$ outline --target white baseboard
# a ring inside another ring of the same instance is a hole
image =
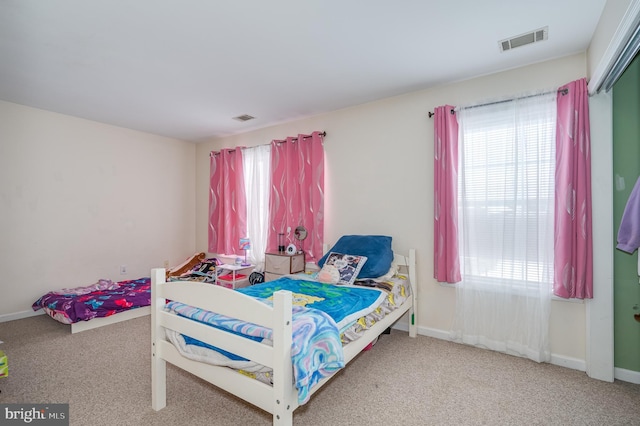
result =
[[[586,372],[586,361],[580,359],[553,354],[551,354],[551,364],[560,366],[580,371]]]
[[[556,365],[580,371],[586,371],[586,362],[580,359],[568,357],[560,355],[552,354],[550,364]],[[451,341],[450,334],[448,331],[424,327],[418,327],[418,334],[443,340]],[[397,323],[393,328],[405,331],[408,331],[408,324]],[[620,380],[625,380],[621,378]]]
[[[629,382],[635,384],[640,384],[640,372],[619,368],[615,367],[614,370],[614,378],[622,381]]]
[[[444,340],[451,341],[450,334],[450,332],[438,329],[423,327],[418,327],[418,334],[424,335],[430,337],[436,338]]]
[[[0,323],[10,321],[22,319],[26,318],[40,315],[45,314],[44,310],[33,311],[32,309],[27,311],[23,311],[10,314],[4,314],[0,315]]]

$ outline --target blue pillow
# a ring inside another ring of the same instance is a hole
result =
[[[388,236],[374,235],[344,235],[336,243],[318,262],[318,266],[322,269],[329,253],[334,252],[353,255],[366,256],[367,260],[357,276],[359,279],[368,278],[376,278],[385,275],[390,269],[394,256],[391,246],[392,241],[392,237]]]

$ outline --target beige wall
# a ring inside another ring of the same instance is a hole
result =
[[[195,144],[165,138],[0,101],[0,320],[12,319],[29,313],[33,302],[44,293],[55,289],[91,284],[102,278],[116,281],[149,276],[151,267],[162,266],[165,259],[176,265],[192,253],[195,246]],[[127,265],[127,275],[120,275],[119,265]]]
[[[550,90],[570,81],[587,76],[586,54],[581,54],[556,60],[392,98],[235,136],[207,141],[197,145],[196,206],[196,245],[199,250],[205,250],[207,244],[208,154],[211,150],[239,145],[252,146],[267,143],[272,139],[319,130],[328,132],[325,140],[326,162],[325,238],[330,243],[344,234],[387,234],[392,236],[395,251],[417,248],[420,299],[418,321],[421,333],[445,337],[450,328],[455,304],[455,289],[437,284],[433,278],[432,262],[433,180],[433,122],[426,114],[436,106],[447,104],[460,105],[475,103],[537,90]],[[583,304],[554,301],[552,305],[551,349],[556,358],[585,360],[585,309]]]

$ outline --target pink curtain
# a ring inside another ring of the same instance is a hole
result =
[[[457,196],[458,174],[458,123],[452,106],[447,105],[435,108],[434,121],[434,278],[440,282],[454,283],[461,281],[458,244],[458,217]]]
[[[560,88],[557,100],[555,203],[554,294],[559,297],[584,299],[593,297],[593,274],[591,196],[591,171],[590,130],[587,83],[585,78],[572,82]]]
[[[267,251],[277,251],[279,233],[283,233],[285,237],[284,246],[297,242],[293,236],[294,229],[301,224],[308,230],[308,237],[302,242],[307,261],[318,261],[322,255],[322,246],[324,238],[324,160],[323,135],[319,132],[314,132],[310,135],[299,135],[295,137],[289,137],[284,141],[271,141],[271,171],[272,175],[269,208],[270,225],[267,240]]]
[[[247,218],[246,205],[246,199],[244,185],[242,147],[233,148],[210,153],[210,180],[209,213],[208,252],[222,254],[235,254],[239,255],[244,253],[239,248],[239,238],[246,238],[246,222]]]

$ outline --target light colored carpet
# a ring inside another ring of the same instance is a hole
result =
[[[390,335],[383,335],[371,351],[364,352],[294,413],[294,425],[640,425],[640,385],[618,381],[610,383],[590,379],[582,372],[422,336],[412,340],[405,332],[393,330]],[[167,373],[167,407],[157,413],[151,409],[150,372],[150,317],[145,317],[72,335],[69,328],[43,315],[0,324],[0,347],[9,358],[9,377],[0,380],[0,403],[70,403],[70,425],[271,425],[271,416],[187,373],[169,365]]]

